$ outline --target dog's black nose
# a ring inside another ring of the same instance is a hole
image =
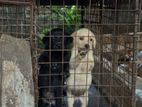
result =
[[[89,44],[85,44],[85,48],[89,49],[90,48]]]

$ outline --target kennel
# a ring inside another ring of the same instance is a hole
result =
[[[62,106],[67,107],[67,99],[64,91],[66,91],[66,86],[65,81],[69,75],[68,66],[71,48],[71,44],[68,42],[65,43],[66,38],[70,38],[71,33],[79,28],[84,27],[91,29],[95,33],[97,41],[97,46],[94,51],[95,66],[92,72],[93,79],[92,84],[93,89],[89,92],[92,93],[89,98],[89,106],[92,107],[140,107],[138,103],[141,103],[142,98],[136,93],[137,77],[136,61],[137,45],[137,41],[140,30],[140,22],[141,0],[39,0],[35,1],[25,0],[17,1],[19,0],[8,0],[4,1],[0,1],[0,34],[5,33],[9,34],[18,38],[23,38],[30,42],[31,47],[31,51],[33,66],[33,76],[35,84],[35,99],[36,107],[40,107],[39,105],[40,101],[48,99],[40,93],[39,89],[49,88],[51,90],[55,87],[59,88],[62,95],[61,98],[56,98],[62,100]],[[52,83],[52,75],[60,76],[61,79],[60,86],[50,86]],[[56,37],[58,35],[62,42],[61,48],[57,49],[58,48],[53,49],[54,47],[54,42],[56,45]],[[132,53],[131,56],[133,60],[129,61],[126,60],[125,56],[129,54],[128,52],[130,49]],[[46,45],[42,42],[44,37],[50,38]],[[42,66],[46,67],[46,72],[40,73],[41,67]],[[39,62],[40,56],[45,52],[46,56]],[[37,78],[41,78],[44,85],[39,87],[39,82],[42,82]],[[52,57],[56,56],[58,54],[61,59],[55,58],[52,62]],[[55,69],[55,71],[59,70],[61,74],[57,73],[51,74]],[[67,51],[67,60],[64,55]],[[50,98],[47,100],[51,100],[55,98]],[[53,29],[57,32],[52,32]],[[51,55],[55,52],[54,56]],[[124,60],[118,60],[122,58]],[[52,35],[55,36],[53,39]],[[48,71],[50,73],[45,73]],[[47,81],[47,86],[45,85]]]

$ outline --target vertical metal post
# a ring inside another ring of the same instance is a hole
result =
[[[83,5],[81,5],[81,27],[84,27],[84,12]]]
[[[134,31],[133,46],[134,50],[135,48],[134,53],[134,61],[136,61],[137,47],[137,42],[138,36],[137,32],[139,31],[139,15],[140,17],[139,10],[139,0],[136,0],[135,3],[135,21],[134,25],[135,23],[134,28],[135,26]],[[133,63],[132,74],[132,107],[136,107],[135,92],[136,81],[137,73],[136,65],[137,64]]]
[[[37,105],[38,99],[38,88],[37,83],[38,85],[37,80],[37,71],[36,66],[37,68],[36,57],[36,39],[35,35],[36,37],[35,33],[35,29],[34,31],[35,26],[34,23],[35,19],[34,14],[35,16],[35,8],[33,4],[31,2],[30,9],[30,38],[31,50],[32,64],[33,76],[34,84],[35,98],[35,107],[39,106]]]

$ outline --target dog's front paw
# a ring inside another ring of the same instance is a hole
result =
[[[80,48],[79,50],[79,54],[80,58],[83,58],[87,55],[88,49],[84,48]]]
[[[85,57],[85,55],[88,53],[86,52],[80,52],[80,56]]]
[[[80,59],[82,59],[87,55],[87,51],[82,51],[79,53]]]

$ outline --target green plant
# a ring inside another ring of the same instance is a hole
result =
[[[52,16],[48,16],[48,20],[53,20],[58,19],[59,23],[62,25],[64,25],[65,31],[69,33],[69,34],[73,32],[74,30],[79,28],[81,24],[81,16],[80,12],[81,13],[77,6],[70,6],[72,7],[67,6],[63,7],[57,6],[53,6],[51,10],[52,14]],[[47,34],[51,29],[49,29],[49,26],[44,28],[43,29],[41,33],[43,34]],[[56,26],[59,27],[64,27],[62,26]]]
[[[52,12],[56,14],[59,18],[59,21],[64,24],[65,31],[69,33],[69,34],[73,32],[75,29],[80,27],[81,23],[79,22],[81,22],[81,18],[80,11],[76,6],[70,6],[72,7],[65,6],[64,8],[60,7],[53,7]]]

